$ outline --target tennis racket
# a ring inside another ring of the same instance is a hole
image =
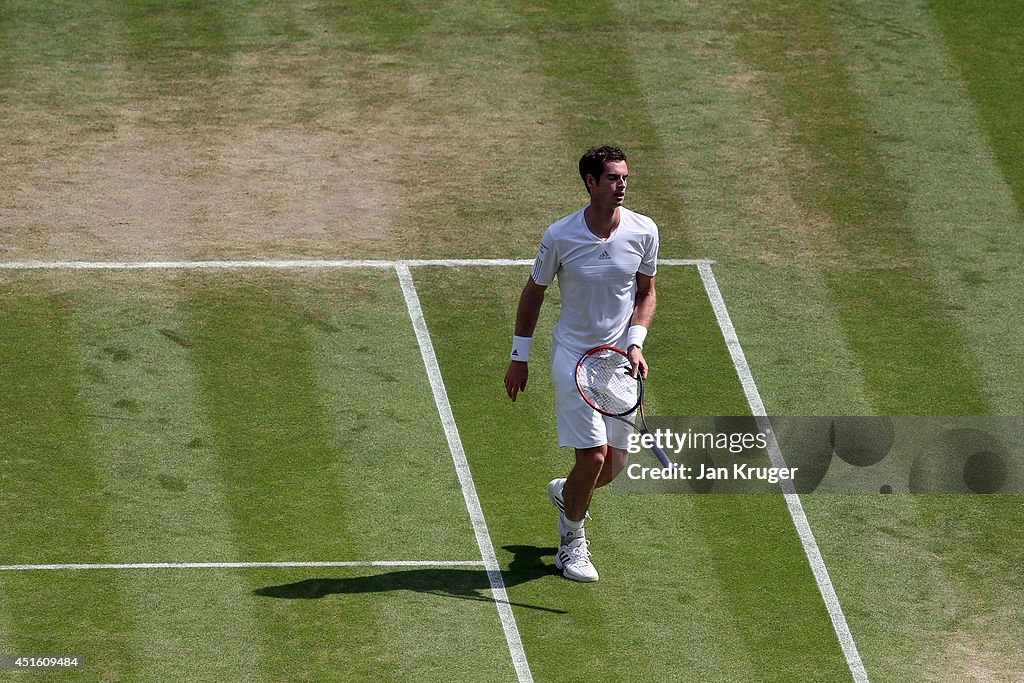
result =
[[[604,345],[596,347],[586,352],[577,363],[575,374],[577,388],[584,401],[600,414],[617,419],[637,429],[636,420],[627,418],[635,412],[639,413],[641,426],[638,431],[642,434],[650,434],[645,418],[643,404],[644,382],[639,372],[635,378],[630,375],[631,366],[626,353],[616,347]],[[652,451],[665,468],[671,467],[672,463],[661,448],[652,443]]]

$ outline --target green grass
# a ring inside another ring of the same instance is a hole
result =
[[[95,2],[0,3],[0,248],[3,259],[70,259],[531,257],[543,227],[584,203],[574,161],[590,144],[619,143],[631,154],[630,205],[659,221],[664,257],[713,257],[715,271],[768,411],[777,414],[1022,414],[1024,407],[1022,320],[1021,14],[1016,2],[778,2],[416,3]],[[395,274],[375,271],[311,273],[41,273],[0,275],[0,507],[7,535],[3,563],[415,558],[476,559],[479,555]],[[567,467],[556,447],[546,363],[536,362],[526,396],[513,406],[501,394],[504,351],[525,269],[421,269],[413,273],[536,680],[845,680],[848,672],[785,507],[775,498],[600,495],[592,524],[602,582],[578,587],[551,574],[552,514],[541,487]],[[91,659],[85,680],[513,680],[512,667],[483,572],[475,568],[176,571],[172,572],[6,573],[0,576],[0,651],[77,649]],[[1016,497],[806,496],[803,501],[871,680],[1014,680],[1021,677],[1020,502]],[[655,414],[745,414],[746,402],[694,268],[662,268],[651,344],[650,408]],[[545,359],[559,294],[551,290],[534,352]],[[561,667],[566,648],[579,652],[579,668]]]

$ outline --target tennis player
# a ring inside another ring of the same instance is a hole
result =
[[[579,161],[579,172],[589,195],[589,205],[549,226],[543,235],[533,269],[518,303],[510,363],[503,383],[512,402],[526,388],[530,348],[547,287],[558,277],[562,307],[554,330],[550,364],[555,394],[559,446],[575,448],[575,463],[567,477],[549,482],[547,495],[559,510],[559,547],[554,563],[567,579],[584,582],[596,581],[599,575],[590,558],[584,523],[594,490],[611,482],[626,466],[630,426],[594,411],[581,397],[575,385],[575,367],[582,354],[598,345],[614,345],[627,351],[632,373],[647,377],[648,367],[642,351],[656,305],[655,280],[659,235],[654,221],[623,206],[628,180],[626,155],[616,147],[590,148]]]

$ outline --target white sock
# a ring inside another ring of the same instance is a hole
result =
[[[559,517],[559,530],[562,536],[566,535],[566,532],[578,532],[584,525],[584,520],[576,521],[571,520],[562,512]]]
[[[584,522],[583,520],[577,521],[570,520],[563,512],[560,516],[560,522],[563,526],[565,528],[569,530],[577,531],[583,526]]]

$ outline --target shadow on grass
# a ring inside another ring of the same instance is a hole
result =
[[[256,596],[286,599],[318,599],[333,595],[365,593],[382,593],[404,590],[447,597],[487,602],[493,602],[490,579],[485,568],[456,568],[430,567],[398,570],[346,578],[313,578],[287,584],[263,587],[252,591]],[[503,547],[514,555],[507,569],[501,573],[506,589],[546,576],[558,575],[554,567],[543,562],[543,556],[553,556],[556,548],[517,545]],[[513,606],[561,614],[566,612],[539,606],[510,602]]]

